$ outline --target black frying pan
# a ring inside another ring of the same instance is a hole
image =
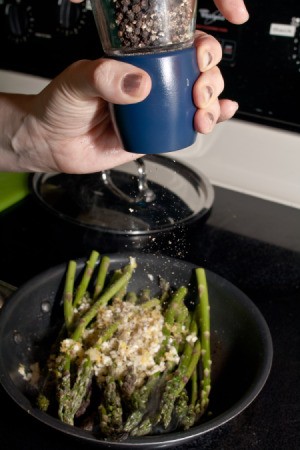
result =
[[[272,360],[272,342],[267,324],[254,304],[238,289],[226,280],[207,270],[207,277],[211,308],[212,350],[212,390],[209,410],[213,413],[202,422],[189,430],[139,438],[133,438],[120,442],[98,439],[89,432],[65,424],[36,408],[31,400],[31,392],[28,384],[18,371],[20,363],[26,367],[46,356],[51,342],[61,325],[62,311],[61,297],[67,263],[46,271],[24,284],[5,304],[0,314],[0,380],[4,388],[18,405],[41,422],[72,437],[92,443],[101,448],[134,448],[144,449],[149,448],[174,447],[197,437],[219,426],[238,415],[253,401],[265,384],[270,371]],[[157,290],[157,276],[160,275],[171,282],[175,287],[192,281],[193,264],[167,257],[144,254],[136,254],[138,267],[131,282],[131,289],[138,290],[148,285],[153,291]],[[119,268],[126,263],[131,254],[111,254],[111,269]],[[85,261],[78,261],[78,273],[83,269]]]

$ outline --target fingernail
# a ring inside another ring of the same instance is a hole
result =
[[[234,101],[233,103],[233,107],[234,113],[235,114],[239,108],[239,104],[238,103]]]
[[[203,59],[203,69],[205,69],[211,64],[213,57],[212,59],[212,54],[210,52],[206,51],[204,54]]]
[[[206,119],[208,123],[210,128],[212,128],[214,124],[215,120],[213,114],[211,112],[207,112],[206,115]]]
[[[129,95],[134,95],[139,89],[141,84],[142,78],[142,74],[130,73],[126,75],[125,75],[122,81],[122,85],[121,87],[123,92]]]
[[[203,90],[203,95],[205,104],[207,105],[212,97],[213,93],[213,90],[211,86],[205,86],[205,88]]]
[[[243,15],[244,16],[244,20],[248,20],[249,18],[249,13],[245,6],[246,5],[242,5],[240,8],[240,12],[242,16]]]

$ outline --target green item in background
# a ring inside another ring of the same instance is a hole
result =
[[[29,173],[22,173],[0,172],[0,212],[21,200],[29,194],[29,190],[28,179]]]

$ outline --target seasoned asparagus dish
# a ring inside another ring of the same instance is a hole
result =
[[[173,286],[169,281],[157,276],[157,289],[153,293],[148,287],[145,273],[145,288],[137,292],[131,290],[130,281],[134,278],[139,259],[129,258],[128,263],[116,270],[110,270],[110,260],[108,256],[100,256],[97,251],[93,251],[86,263],[82,273],[76,277],[77,266],[75,261],[69,261],[64,284],[63,301],[64,323],[48,357],[46,366],[41,368],[41,379],[37,402],[40,409],[54,415],[67,424],[82,427],[102,437],[124,439],[128,436],[141,436],[189,428],[199,421],[208,406],[211,381],[210,322],[209,301],[205,270],[199,267],[195,269],[196,298],[187,305],[186,299],[189,294],[190,286]]]

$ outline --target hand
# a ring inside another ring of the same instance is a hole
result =
[[[243,0],[214,0],[215,5],[226,19],[232,23],[237,24],[241,24],[247,21],[249,16]],[[76,3],[80,3],[84,0],[70,0],[71,2]]]
[[[62,72],[38,95],[22,97],[24,111],[20,126],[12,141],[20,170],[43,172],[88,173],[108,169],[141,156],[124,151],[114,131],[109,112],[108,102],[122,104],[139,102],[146,98],[151,89],[151,80],[148,74],[137,67],[108,58],[104,58],[93,61],[85,60],[76,62]],[[221,47],[217,40],[203,32],[197,32],[195,42],[198,62],[201,74],[194,86],[193,96],[197,109],[194,120],[195,129],[201,133],[209,133],[216,123],[230,118],[236,112],[237,104],[229,100],[217,100],[224,86],[223,79],[217,65],[221,58]]]
[[[215,66],[221,61],[221,53],[216,43],[212,41],[212,38],[199,31],[196,35],[196,44],[198,48],[198,57],[200,70],[203,72],[198,81],[195,87],[194,94],[194,101],[199,109],[196,114],[194,126],[197,131],[205,134],[211,131],[216,123],[226,120],[232,117],[238,108],[237,104],[226,99],[218,101],[217,97],[222,91],[224,87],[222,77],[219,70]],[[216,6],[227,20],[236,24],[241,24],[248,20],[249,15],[243,0],[213,0]],[[79,3],[84,0],[70,0],[74,3]],[[207,58],[211,58],[209,65],[206,64]]]
[[[123,150],[114,131],[108,108],[108,102],[124,104],[139,102],[145,99],[151,90],[151,80],[148,74],[137,67],[110,59],[105,58],[92,61],[78,61],[70,66],[53,80],[49,84],[40,94],[29,96],[5,94],[0,95],[0,170],[46,172],[87,173],[95,172],[111,168],[137,158],[142,155],[132,154]],[[203,32],[197,31],[195,40],[198,62],[201,74],[194,86],[193,95],[197,109],[194,120],[195,129],[201,133],[209,133],[217,123],[231,118],[237,110],[237,103],[226,99],[218,100],[224,86],[223,78],[217,66],[221,59],[222,54],[220,45],[215,38]],[[241,6],[232,12],[231,20],[241,21],[243,15],[242,0],[216,0],[225,11],[228,3]],[[78,3],[82,0],[71,0]]]

